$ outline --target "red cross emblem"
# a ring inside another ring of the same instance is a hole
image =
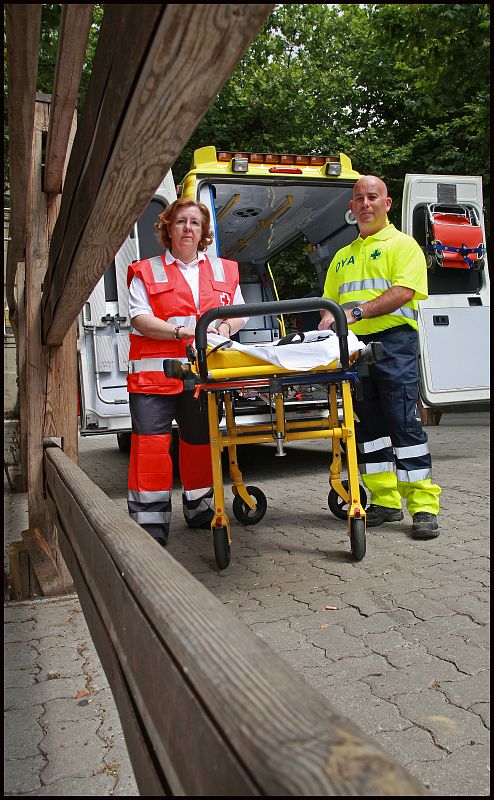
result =
[[[221,305],[225,306],[230,304],[230,297],[228,293],[222,293],[219,298]]]

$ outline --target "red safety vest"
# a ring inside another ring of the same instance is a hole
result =
[[[173,324],[194,327],[200,315],[215,307],[232,304],[239,281],[237,262],[216,258],[207,258],[199,264],[199,309],[196,308],[191,289],[176,263],[166,264],[165,255],[132,263],[128,268],[127,282],[129,287],[134,276],[140,278],[145,285],[150,305],[155,316]],[[132,393],[159,394],[176,394],[183,390],[182,380],[166,377],[162,368],[163,358],[186,358],[186,346],[191,340],[157,340],[131,332],[130,337],[128,391]]]

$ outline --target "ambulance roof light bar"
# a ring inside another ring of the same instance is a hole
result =
[[[229,151],[218,151],[216,159],[220,162],[232,162],[232,171],[237,172],[247,172],[248,168],[248,164],[268,164],[272,165],[297,167],[304,166],[322,166],[326,165],[326,174],[336,176],[341,173],[341,165],[339,157],[319,155],[307,155],[287,154],[265,153],[252,153]]]

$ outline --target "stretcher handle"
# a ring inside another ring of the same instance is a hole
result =
[[[252,317],[256,316],[310,312],[318,310],[327,310],[334,316],[336,333],[339,339],[340,361],[343,369],[348,369],[350,364],[348,346],[348,325],[345,313],[341,306],[329,298],[314,297],[282,301],[277,301],[216,307],[205,312],[198,320],[195,331],[195,340],[198,370],[202,379],[206,381],[208,372],[206,360],[207,330],[209,323],[216,319],[222,319],[235,318],[247,316]]]

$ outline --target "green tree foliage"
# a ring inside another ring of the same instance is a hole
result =
[[[489,112],[490,20],[488,4],[278,4],[205,116],[172,169],[178,182],[187,172],[194,148],[210,144],[220,149],[327,154],[346,153],[360,173],[376,173],[387,181],[394,202],[390,218],[399,226],[403,181],[406,173],[474,174],[483,176],[485,198],[489,197]],[[43,5],[38,91],[52,93],[61,6],[56,4]],[[283,257],[284,297],[313,289],[312,269],[299,242]],[[105,5],[96,5],[81,86],[79,109],[83,106],[94,50]]]
[[[194,148],[213,143],[218,149],[331,154],[345,151],[359,172],[380,174],[386,181],[394,201],[391,218],[399,227],[401,220],[401,198],[405,173],[481,174],[486,198],[489,194],[489,4],[278,4],[259,34],[201,122],[174,167],[175,177],[180,180],[188,169]],[[282,257],[283,268],[278,276],[277,258],[272,263],[285,297],[313,289],[312,269],[299,243]]]

